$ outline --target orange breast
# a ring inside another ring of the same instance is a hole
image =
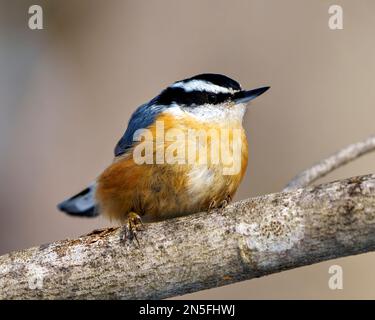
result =
[[[177,121],[172,114],[161,114],[153,125],[148,128],[150,135],[142,141],[136,144],[124,155],[116,159],[99,177],[96,195],[100,210],[106,215],[111,218],[122,221],[126,220],[128,213],[132,211],[142,216],[144,221],[155,221],[196,212],[207,210],[211,202],[219,203],[229,196],[233,197],[244,175],[247,166],[248,154],[248,148],[245,133],[240,122],[203,123],[190,116],[185,116]],[[143,146],[144,140],[151,140],[154,164],[137,164],[138,160],[134,156]],[[164,143],[156,143],[157,137],[161,137],[160,132],[161,124],[163,128],[164,138]],[[220,133],[227,133],[227,145],[221,143]],[[164,155],[164,163],[155,163],[156,158],[162,154]],[[193,136],[198,132],[206,132],[205,139],[199,135]],[[238,154],[231,161],[230,152]],[[235,147],[235,141],[241,146],[240,150]],[[195,140],[195,154],[192,146]],[[219,133],[219,142],[215,133]],[[230,168],[234,170],[224,170]]]

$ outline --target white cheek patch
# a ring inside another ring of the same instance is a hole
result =
[[[226,121],[224,122],[231,121],[242,121],[246,110],[246,106],[241,104],[237,104],[230,107],[225,105],[219,106],[206,105],[198,106],[194,108],[187,109],[184,111],[198,120],[205,122],[219,122]]]
[[[174,88],[182,88],[185,92],[200,91],[204,91],[214,93],[230,93],[232,94],[239,91],[231,88],[222,87],[203,80],[198,80],[194,79],[196,80],[191,80],[187,82],[182,81],[174,83],[171,87]]]
[[[235,121],[242,121],[246,111],[246,106],[243,104],[238,104],[229,108],[225,106],[219,106],[205,105],[189,108],[185,108],[175,105],[164,110],[163,113],[171,114],[177,118],[182,118],[188,115],[194,117],[198,121],[206,122],[210,122]]]
[[[163,112],[163,113],[170,114],[178,118],[182,118],[182,117],[186,116],[186,112],[178,105],[177,104],[173,104],[172,106],[166,108]]]

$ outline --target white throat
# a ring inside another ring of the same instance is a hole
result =
[[[210,105],[210,104],[188,108],[186,107],[182,107],[176,104],[177,105],[167,108],[164,112],[170,113],[177,117],[182,117],[187,114],[195,118],[196,120],[204,122],[230,122],[235,121],[242,122],[244,116],[246,111],[246,104],[234,104],[230,105],[226,104],[220,105]]]

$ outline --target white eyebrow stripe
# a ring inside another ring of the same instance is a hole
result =
[[[184,89],[185,92],[198,91],[203,91],[215,93],[230,93],[232,94],[239,91],[240,90],[235,90],[231,88],[227,88],[216,85],[211,83],[207,81],[194,79],[187,82],[182,81],[174,83],[171,87],[174,88],[180,88]]]

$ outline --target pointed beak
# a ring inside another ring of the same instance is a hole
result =
[[[242,91],[235,93],[234,97],[234,101],[236,104],[241,103],[247,103],[267,91],[270,87],[268,85],[267,87],[263,87],[247,91]]]

